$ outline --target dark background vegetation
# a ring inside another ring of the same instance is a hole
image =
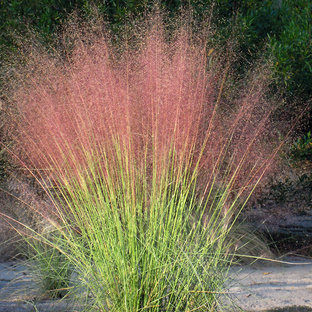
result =
[[[312,1],[307,0],[165,0],[158,3],[169,13],[173,15],[183,8],[192,8],[196,22],[210,23],[216,30],[215,35],[211,39],[214,46],[223,46],[230,38],[235,38],[234,52],[238,55],[234,71],[236,77],[242,77],[247,72],[251,65],[260,60],[267,59],[271,61],[273,77],[269,92],[273,95],[277,92],[283,96],[283,115],[279,115],[278,111],[276,117],[291,120],[295,118],[298,111],[306,110],[296,133],[289,144],[287,157],[294,165],[309,167],[312,162],[312,140],[311,136],[312,122],[312,107],[309,103],[312,92],[312,46],[311,42],[312,14]],[[9,0],[0,0],[0,87],[5,84],[3,77],[11,58],[19,52],[16,38],[26,34],[28,28],[35,29],[44,45],[52,45],[61,29],[62,22],[73,12],[77,12],[81,17],[86,18],[91,16],[93,7],[97,8],[99,13],[108,21],[113,32],[117,32],[131,18],[149,10],[153,7],[154,1],[143,0]],[[6,144],[10,144],[10,137],[6,130],[5,123],[6,117],[5,108],[6,98],[0,93],[0,103],[2,107],[0,111],[0,140]],[[7,170],[10,167],[7,156],[2,148],[0,148],[0,178],[5,179]]]

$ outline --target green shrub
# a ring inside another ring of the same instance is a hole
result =
[[[310,130],[307,134],[302,137],[297,139],[297,140],[293,145],[291,149],[291,155],[294,161],[312,161],[312,137],[311,132]]]
[[[312,49],[311,42],[312,20],[311,16],[312,4],[310,1],[300,0],[302,1],[283,1],[282,14],[280,15],[280,19],[283,26],[280,32],[270,35],[269,44],[275,63],[274,67],[279,83],[285,86],[289,96],[301,97],[305,100],[310,98],[312,92],[312,88],[309,82],[312,77]]]

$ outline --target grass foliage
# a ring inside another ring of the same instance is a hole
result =
[[[269,113],[264,98],[264,72],[255,70],[246,89],[235,95],[232,105],[222,106],[222,96],[230,64],[219,56],[211,56],[205,40],[193,34],[187,24],[179,21],[168,37],[162,18],[158,15],[147,20],[140,29],[126,34],[121,47],[114,47],[107,32],[99,31],[101,23],[88,28],[81,28],[69,23],[65,34],[61,52],[53,56],[30,49],[26,64],[15,78],[12,87],[19,114],[15,124],[17,148],[15,155],[44,188],[52,203],[50,210],[36,210],[49,224],[49,236],[28,228],[28,240],[35,253],[34,259],[42,263],[41,272],[46,278],[42,281],[58,296],[64,288],[77,295],[88,311],[218,311],[231,258],[230,252],[232,243],[228,237],[233,223],[267,169],[272,159],[271,149],[264,148]]]

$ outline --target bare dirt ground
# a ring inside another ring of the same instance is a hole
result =
[[[288,258],[286,263],[277,263],[271,262],[256,264],[252,266],[248,265],[236,266],[231,269],[228,284],[228,295],[234,302],[237,306],[237,312],[241,309],[250,312],[256,311],[295,312],[305,312],[312,311],[312,260],[303,258]],[[72,303],[55,301],[35,301],[38,291],[26,268],[11,262],[0,263],[0,312],[59,312],[76,311]],[[233,307],[225,311],[233,312]]]
[[[276,309],[275,311],[312,311],[312,259],[293,257],[284,259],[285,263],[269,262],[252,266],[237,266],[232,268],[230,274],[230,278],[228,282],[229,288],[229,297],[241,308],[248,311],[270,311]]]

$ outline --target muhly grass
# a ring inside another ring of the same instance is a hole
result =
[[[95,165],[97,157],[91,161],[86,175],[69,181],[65,186],[66,192],[60,196],[67,201],[66,207],[72,216],[69,222],[65,220],[67,216],[63,216],[61,232],[64,240],[68,243],[69,255],[79,273],[82,285],[91,293],[95,305],[103,310],[120,311],[138,311],[146,309],[152,311],[186,311],[197,308],[204,310],[216,308],[216,300],[221,291],[227,262],[220,261],[224,251],[227,228],[216,210],[206,226],[202,225],[205,203],[198,202],[195,196],[196,168],[191,175],[189,169],[168,162],[161,173],[155,171],[148,184],[146,175],[135,168],[127,169],[133,165],[120,154],[118,164],[111,168],[112,172],[106,170],[104,178],[99,182],[99,168]],[[108,163],[106,169],[111,167]]]
[[[53,279],[48,281],[52,288],[66,288],[76,294],[88,311],[214,311],[219,309],[227,271],[231,261],[229,232],[237,217],[268,167],[273,155],[264,146],[269,116],[264,96],[262,72],[257,71],[246,88],[235,95],[232,105],[222,106],[228,65],[222,65],[222,56],[211,59],[206,40],[200,40],[184,25],[177,27],[170,37],[166,36],[166,28],[159,16],[147,21],[134,46],[125,40],[117,50],[111,42],[107,31],[95,34],[89,29],[71,28],[68,35],[75,35],[76,40],[70,43],[70,48],[55,55],[33,51],[26,58],[26,65],[16,78],[19,84],[11,87],[15,90],[12,98],[17,108],[16,137],[17,147],[15,155],[44,188],[52,203],[49,211],[38,211],[50,225],[51,230],[47,235],[28,228],[28,240],[35,253],[35,259],[43,265],[42,273]],[[63,267],[66,272],[65,281],[59,278]],[[55,265],[61,268],[55,275]],[[73,272],[74,277],[68,277],[68,272]]]

